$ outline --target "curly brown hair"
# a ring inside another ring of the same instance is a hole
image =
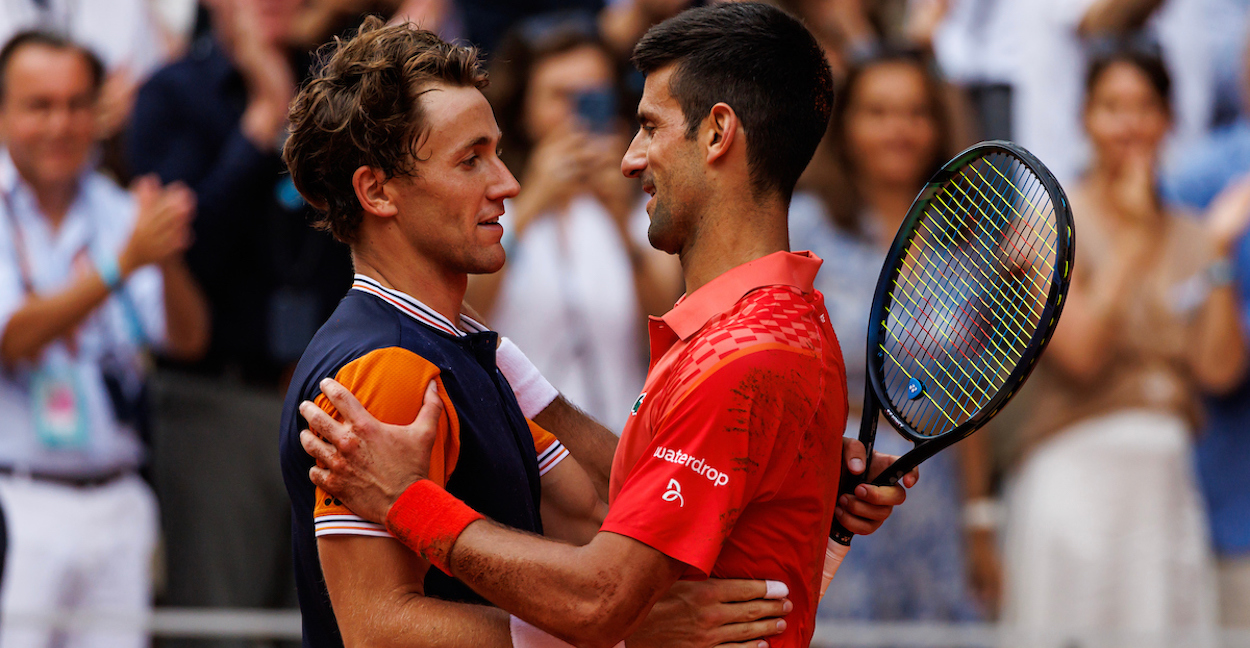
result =
[[[282,155],[300,194],[322,214],[314,224],[348,245],[355,242],[363,214],[352,184],[353,173],[363,165],[382,171],[386,178],[416,175],[417,144],[426,129],[420,97],[431,84],[439,83],[462,87],[486,88],[487,78],[476,49],[447,43],[431,32],[417,29],[407,23],[387,26],[380,18],[371,15],[353,37],[330,42],[318,51],[318,70],[293,99],[289,115],[290,131]]]

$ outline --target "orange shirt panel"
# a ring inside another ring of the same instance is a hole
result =
[[[375,350],[347,364],[333,378],[352,392],[370,414],[383,423],[405,425],[413,421],[420,410],[426,386],[431,379],[435,382],[443,405],[443,415],[439,420],[439,431],[431,457],[429,479],[444,487],[456,464],[459,448],[459,424],[457,414],[439,376],[440,371],[434,364],[412,352],[399,347],[389,347]],[[329,515],[351,515],[350,510],[318,488],[313,518]],[[338,421],[344,418],[324,394],[318,394],[313,402]],[[531,432],[537,426],[531,423]],[[536,447],[539,438],[535,435]],[[549,436],[543,429],[536,428]]]

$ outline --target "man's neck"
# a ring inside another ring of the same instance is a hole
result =
[[[687,294],[691,294],[717,277],[741,265],[776,252],[789,250],[787,218],[789,206],[778,200],[760,204],[748,200],[734,202],[725,207],[714,206],[708,210],[690,244],[680,255]]]
[[[41,185],[30,183],[31,188],[41,213],[50,225],[52,230],[56,231],[64,221],[76,196],[77,184],[73,181],[65,183],[52,183]]]
[[[467,275],[463,273],[453,273],[439,272],[423,259],[410,250],[394,251],[379,248],[367,242],[353,247],[353,259],[356,272],[375,280],[385,287],[402,292],[418,300],[444,317],[459,328],[460,313],[467,285]]]

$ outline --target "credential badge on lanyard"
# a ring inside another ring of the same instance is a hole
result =
[[[88,443],[88,427],[82,385],[72,359],[60,354],[45,353],[44,358],[31,376],[30,393],[36,435],[42,446],[51,450],[82,450]]]
[[[44,448],[51,450],[82,450],[88,443],[88,426],[82,382],[76,371],[74,358],[65,350],[51,346],[44,349],[38,366],[31,372],[29,384],[30,409],[37,439]],[[13,234],[13,243],[24,292],[27,298],[35,294],[32,269],[29,264],[28,252],[11,195],[1,187],[0,192]]]

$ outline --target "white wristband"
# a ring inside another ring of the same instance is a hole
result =
[[[510,619],[510,630],[513,648],[574,648],[571,644],[553,636],[513,615]],[[613,648],[624,648],[625,642],[621,641]]]
[[[499,346],[496,352],[496,364],[509,383],[525,417],[531,419],[552,403],[560,393],[545,379],[534,365],[514,343],[506,337],[501,337]]]
[[[965,528],[972,530],[993,530],[999,526],[1003,516],[1002,505],[994,498],[976,498],[965,503],[963,510],[963,520]]]

